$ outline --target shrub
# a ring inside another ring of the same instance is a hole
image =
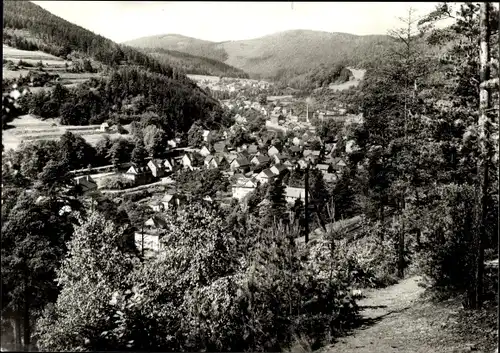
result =
[[[121,190],[129,188],[136,186],[135,185],[134,181],[127,179],[122,176],[117,177],[113,176],[114,177],[109,177],[105,178],[102,182],[102,188],[114,190],[114,189]]]

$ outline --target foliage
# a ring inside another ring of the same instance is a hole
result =
[[[135,184],[133,180],[125,178],[122,176],[117,177],[113,176],[109,177],[107,177],[103,179],[101,185],[103,189],[117,190],[121,190],[133,187],[135,186]]]
[[[98,213],[94,213],[88,219],[75,229],[75,233],[68,245],[69,251],[67,256],[58,272],[58,282],[62,289],[53,310],[47,310],[38,323],[37,334],[39,347],[44,350],[91,350],[105,347],[106,341],[102,336],[102,332],[116,324],[113,319],[114,310],[110,303],[113,293],[128,288],[125,279],[133,268],[135,260],[127,251],[122,250],[119,244],[123,231]]]

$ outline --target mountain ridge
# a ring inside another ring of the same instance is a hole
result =
[[[299,75],[322,64],[343,64],[351,66],[364,67],[369,63],[377,60],[385,53],[388,46],[393,42],[392,38],[386,35],[358,35],[341,32],[332,32],[303,29],[294,29],[274,33],[252,39],[224,41],[218,42],[203,40],[178,34],[162,34],[140,38],[122,43],[133,47],[144,48],[152,47],[183,52],[191,55],[202,56],[219,61],[247,72],[251,76],[255,78],[275,78],[282,71]]]

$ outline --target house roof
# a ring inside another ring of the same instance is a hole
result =
[[[150,171],[151,170],[147,167],[141,166],[141,167],[133,165],[127,170],[126,174],[140,174],[149,173]]]
[[[312,154],[313,152],[312,150],[308,149],[304,150],[303,153],[304,157],[305,157]]]
[[[259,173],[259,177],[263,177],[270,178],[274,177],[276,175],[268,168],[265,169],[260,172],[262,173]]]
[[[321,170],[328,170],[329,167],[331,167],[327,164],[317,164],[316,167]]]
[[[249,145],[247,149],[248,153],[256,153],[258,150],[258,146],[253,144],[251,145]]]
[[[301,150],[299,146],[292,146],[289,148],[291,152],[300,152],[300,150]]]
[[[210,133],[210,131],[208,130],[204,130],[203,133],[203,137],[207,137]]]
[[[279,174],[280,173],[285,170],[288,169],[282,164],[277,164],[272,167],[271,168],[272,171],[274,169],[277,170]]]
[[[255,159],[260,163],[265,163],[271,160],[270,159],[268,156],[262,155],[258,155],[253,158],[254,159]]]
[[[174,195],[172,194],[165,194],[161,200],[163,202],[167,202],[167,203],[171,201],[174,197]]]
[[[287,186],[285,189],[285,196],[289,198],[301,198],[305,196],[305,190],[304,188],[290,187]]]
[[[167,225],[166,221],[161,218],[157,216],[154,216],[150,218],[145,222],[146,227],[147,226],[149,226],[157,228],[165,228]]]
[[[249,163],[247,159],[243,157],[241,158],[237,158],[234,160],[232,161],[235,162],[235,160],[237,164],[241,167],[241,166],[245,166],[249,165]]]
[[[213,158],[214,160],[214,156],[210,155],[207,155],[204,160],[205,163],[210,163]]]

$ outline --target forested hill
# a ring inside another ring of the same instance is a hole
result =
[[[193,55],[179,51],[163,49],[161,48],[150,48],[148,49],[140,49],[144,52],[147,53],[161,62],[167,63],[187,74],[218,76],[241,78],[249,78],[249,75],[242,70],[226,64],[220,61],[204,57]]]
[[[360,36],[343,33],[335,33],[307,30],[289,30],[250,40],[231,41],[218,43],[195,39],[174,34],[170,35],[160,35],[136,39],[125,43],[138,48],[160,48],[177,51],[218,60],[242,70],[254,77],[274,78],[278,76],[290,76],[289,71],[299,76],[322,64],[342,64],[348,66],[361,68],[379,60],[385,53],[393,41],[390,37],[381,35]]]
[[[193,122],[199,121],[206,125],[221,123],[223,112],[219,103],[187,77],[183,72],[134,48],[121,45],[62,19],[28,1],[4,1],[4,44],[25,50],[39,50],[69,60],[76,57],[90,58],[103,64],[107,69],[102,77],[95,77],[91,80],[75,87],[66,87],[58,84],[56,89],[35,92],[21,101],[23,111],[47,118],[61,117],[62,124],[83,125],[111,120],[122,123],[133,121],[145,121],[146,125],[151,123],[164,128],[172,136],[188,131]],[[44,66],[41,70],[50,70]]]
[[[27,1],[3,1],[3,43],[19,49],[30,50],[39,50],[60,57],[65,58],[70,54],[75,52],[92,58],[108,66],[116,66],[122,64],[133,64],[142,66],[153,72],[159,73],[172,77],[172,66],[162,64],[145,54],[132,48],[117,44],[112,41],[54,15],[37,5]]]

